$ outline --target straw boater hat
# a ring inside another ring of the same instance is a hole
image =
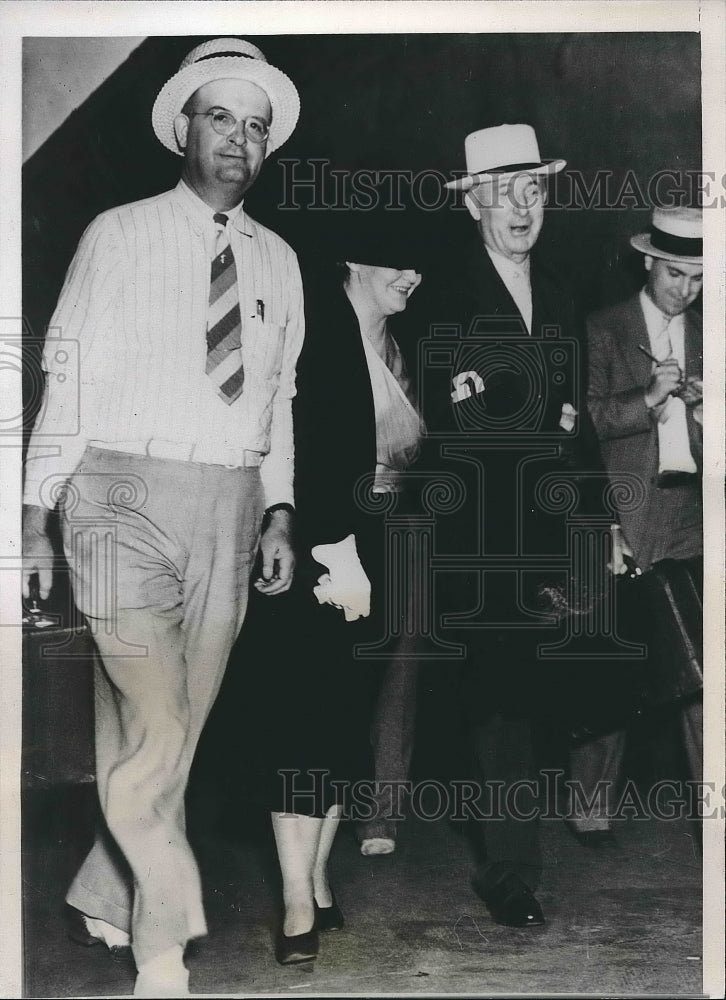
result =
[[[190,97],[198,88],[211,81],[226,78],[248,81],[258,86],[266,93],[271,105],[272,117],[266,155],[279,148],[292,134],[299,116],[300,102],[296,87],[284,73],[268,63],[260,48],[245,40],[228,36],[205,42],[193,49],[184,59],[178,72],[164,85],[156,99],[152,112],[152,124],[157,137],[166,148],[179,155],[183,155],[178,145],[174,129],[174,120]]]
[[[567,164],[563,159],[545,160],[541,158],[534,129],[526,124],[505,124],[499,126],[482,129],[469,134],[465,139],[465,154],[467,175],[457,180],[446,183],[447,188],[468,191],[475,185],[501,177],[523,172],[542,174],[557,173]]]
[[[703,257],[702,222],[702,209],[698,208],[678,207],[669,209],[656,207],[653,211],[650,232],[634,235],[630,240],[631,245],[640,252],[651,256],[682,263],[702,263]]]

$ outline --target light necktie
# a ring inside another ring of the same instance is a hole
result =
[[[670,396],[667,401],[664,412],[657,425],[659,452],[659,475],[671,473],[695,473],[697,468],[690,449],[685,402],[679,397]],[[653,354],[660,361],[673,356],[672,343],[670,333],[671,317],[664,317],[662,326],[656,333],[651,345]]]
[[[207,349],[206,372],[216,386],[219,395],[227,404],[231,404],[241,395],[244,381],[244,372],[242,362],[240,305],[235,260],[227,233],[228,216],[217,212],[214,216],[216,228],[215,256],[212,262],[207,332]]]
[[[672,356],[672,344],[670,334],[671,317],[663,315],[662,318],[662,324],[659,330],[656,332],[652,346],[652,354],[661,362]]]

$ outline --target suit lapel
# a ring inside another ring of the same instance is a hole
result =
[[[685,361],[685,374],[702,378],[703,366],[702,326],[699,315],[690,309],[684,313],[684,339]]]
[[[644,315],[638,294],[627,303],[625,308],[620,339],[622,346],[624,358],[630,368],[636,384],[645,386],[650,378],[652,363],[637,345],[641,345],[650,352],[650,342]]]
[[[491,260],[483,244],[479,244],[478,252],[470,259],[470,271],[471,279],[469,284],[476,302],[475,308],[471,311],[471,316],[478,315],[496,316],[507,319],[518,319],[523,325],[523,332],[526,333],[526,326],[517,306]]]

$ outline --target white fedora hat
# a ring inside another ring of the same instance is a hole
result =
[[[271,105],[272,117],[266,155],[279,148],[292,134],[299,116],[300,102],[296,87],[284,73],[268,63],[262,51],[251,43],[240,38],[226,37],[207,41],[193,49],[184,59],[178,72],[168,80],[157,96],[152,112],[152,124],[157,137],[166,148],[179,155],[183,155],[178,145],[174,129],[174,119],[181,111],[189,97],[200,87],[213,80],[228,78],[243,80],[256,84],[266,93]]]
[[[525,124],[504,124],[499,126],[482,129],[469,134],[465,139],[465,154],[467,175],[457,180],[446,183],[445,187],[467,191],[477,184],[490,180],[495,176],[511,175],[523,172],[543,174],[559,172],[566,164],[565,159],[543,160],[540,155],[536,136],[533,128]]]
[[[656,207],[652,212],[651,232],[634,235],[629,241],[635,249],[644,254],[676,262],[691,263],[703,263],[702,209],[685,207],[667,208]]]

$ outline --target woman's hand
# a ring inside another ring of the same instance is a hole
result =
[[[320,603],[329,603],[338,608],[343,608],[346,621],[353,621],[361,617],[369,617],[370,610],[371,585],[358,557],[354,534],[350,534],[338,543],[317,545],[312,548],[311,553],[314,560],[327,567],[329,572],[318,579],[318,586],[314,588],[314,593]]]

